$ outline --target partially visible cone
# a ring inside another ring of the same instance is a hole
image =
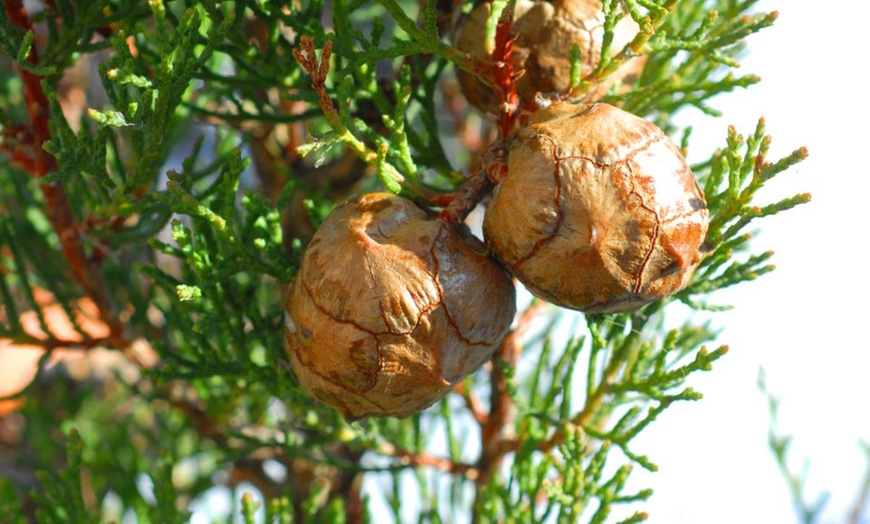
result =
[[[600,0],[565,0],[561,1],[529,0],[518,0],[515,7],[512,33],[515,37],[514,44],[513,66],[515,71],[524,70],[524,74],[517,80],[517,91],[522,103],[533,102],[538,92],[545,96],[563,93],[571,87],[571,49],[576,44],[581,54],[581,74],[586,75],[595,69],[600,61],[605,19]],[[485,25],[491,11],[491,3],[484,0],[460,24],[455,43],[458,48],[470,54],[477,64],[490,60],[492,50],[485,47]],[[466,71],[458,70],[457,74],[460,85],[469,103],[486,113],[499,114],[499,100],[495,89]],[[626,62],[603,82],[592,87],[582,98],[586,101],[596,101],[618,82],[629,83],[641,72],[644,61],[640,56]],[[611,51],[617,52],[635,37],[639,26],[628,16],[624,16],[615,27]]]

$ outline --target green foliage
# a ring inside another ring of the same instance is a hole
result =
[[[759,78],[753,75],[735,76],[733,69],[738,65],[737,58],[744,47],[743,41],[746,37],[771,25],[776,20],[776,13],[750,13],[757,0],[730,1],[705,0],[692,2],[672,1],[659,3],[667,5],[670,12],[662,21],[648,44],[647,62],[637,86],[625,98],[623,108],[651,119],[668,132],[674,129],[669,122],[671,116],[681,108],[694,107],[710,115],[719,116],[719,112],[707,103],[712,97],[757,83]],[[639,21],[638,16],[633,11],[632,16]]]
[[[726,148],[716,151],[708,162],[693,167],[703,185],[711,213],[711,218],[707,239],[711,252],[700,265],[696,279],[681,295],[687,302],[698,308],[711,307],[688,298],[691,294],[702,294],[707,295],[716,290],[754,279],[763,274],[773,270],[774,266],[768,263],[773,253],[769,252],[748,255],[744,260],[737,259],[736,254],[748,252],[751,234],[742,231],[755,219],[773,215],[810,201],[810,194],[799,194],[771,204],[757,205],[753,200],[758,190],[774,177],[805,158],[808,150],[801,148],[774,163],[768,162],[767,155],[772,138],[764,132],[764,120],[760,119],[754,133],[746,138],[729,127]]]
[[[41,521],[56,523],[94,521],[96,516],[93,512],[86,509],[83,499],[82,488],[78,478],[81,473],[81,444],[77,432],[73,432],[67,447],[67,456],[68,464],[67,468],[53,475],[44,472],[39,478],[44,491],[40,491],[35,494],[36,500],[40,507],[40,511],[36,514]]]
[[[534,301],[520,317],[508,348],[435,407],[407,419],[374,419],[348,424],[335,411],[310,399],[288,370],[284,353],[282,293],[293,278],[309,230],[348,194],[383,188],[430,203],[461,188],[477,154],[457,137],[482,120],[449,104],[456,68],[476,69],[443,33],[445,15],[435,2],[341,0],[324,2],[60,0],[31,15],[32,28],[0,16],[0,121],[3,127],[0,162],[0,337],[47,350],[30,385],[9,397],[26,397],[15,465],[30,472],[22,482],[0,479],[0,514],[24,515],[48,522],[117,520],[128,511],[144,522],[181,522],[219,486],[230,486],[237,516],[250,523],[260,511],[271,522],[371,521],[378,503],[398,521],[455,521],[474,515],[478,522],[638,522],[652,490],[627,491],[627,481],[636,466],[654,471],[653,450],[636,449],[634,439],[676,402],[701,398],[684,384],[690,375],[707,370],[726,352],[708,323],[718,290],[770,272],[769,254],[750,251],[747,224],[809,200],[804,194],[767,205],[754,202],[759,189],[807,155],[804,149],[771,163],[763,122],[746,138],[731,130],[723,147],[694,168],[711,209],[709,252],[689,287],[672,299],[629,314],[582,317],[556,313]],[[775,14],[751,14],[755,0],[629,0],[624,14],[607,0],[605,49],[619,16],[631,16],[645,31],[576,84],[602,79],[634,55],[647,56],[639,83],[606,98],[671,130],[673,114],[688,107],[716,115],[712,97],[758,81],[732,72],[745,37],[773,23]],[[63,72],[92,65],[100,77],[77,116],[64,117],[74,100],[61,88]],[[85,378],[50,358],[59,347],[88,356],[115,355],[107,371],[94,362]],[[39,144],[18,131],[38,128],[21,92],[42,89],[48,138]],[[44,305],[47,291],[75,332],[63,335]],[[91,304],[97,308],[96,319],[108,334],[96,333],[81,320]],[[679,317],[668,304],[678,301],[692,312]],[[42,335],[21,322],[32,312]],[[300,55],[302,36],[311,37],[311,52]],[[381,492],[360,494],[362,478]],[[262,507],[248,492],[254,489],[266,500]],[[39,173],[37,159],[55,167]],[[28,85],[23,72],[40,77]]]

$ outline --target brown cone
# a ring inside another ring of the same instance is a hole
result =
[[[588,312],[630,311],[679,291],[687,285],[701,256],[700,249],[707,231],[708,215],[704,197],[679,149],[652,123],[607,104],[579,105],[559,103],[536,113],[510,144],[507,178],[497,186],[487,209],[484,224],[485,237],[491,249],[532,293],[557,305]]]
[[[442,220],[434,219],[410,201],[386,192],[360,196],[336,208],[319,228],[305,252],[299,272],[288,294],[285,338],[292,367],[301,385],[318,399],[337,408],[346,418],[355,419],[371,415],[404,417],[423,410],[447,393],[456,383],[487,361],[510,327],[515,311],[515,290],[507,273],[485,253],[483,243]]]

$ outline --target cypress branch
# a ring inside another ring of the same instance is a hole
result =
[[[44,354],[29,385],[0,399],[26,399],[15,446],[20,455],[34,457],[20,481],[0,479],[0,509],[49,522],[119,520],[127,511],[144,521],[181,522],[217,486],[229,487],[235,511],[217,520],[335,522],[375,521],[374,507],[386,507],[396,520],[499,522],[641,522],[651,489],[629,487],[635,465],[655,471],[655,449],[641,449],[635,439],[681,401],[701,399],[686,379],[711,368],[727,351],[708,321],[719,311],[717,290],[752,280],[772,270],[772,254],[750,243],[749,225],[809,201],[807,194],[759,203],[758,192],[807,156],[805,148],[771,161],[763,119],[747,136],[730,129],[722,147],[694,167],[712,217],[702,260],[690,285],[673,297],[628,314],[569,315],[536,299],[520,313],[492,359],[429,410],[403,420],[377,418],[351,423],[301,389],[284,349],[285,299],[311,235],[335,205],[356,194],[384,189],[410,198],[440,217],[459,223],[493,188],[501,156],[494,138],[507,139],[526,114],[505,110],[496,124],[470,110],[458,89],[456,72],[467,71],[504,91],[514,88],[509,15],[520,1],[494,1],[485,36],[500,64],[488,70],[453,44],[451,15],[467,16],[474,2],[448,7],[444,3],[352,0],[287,2],[57,1],[27,12],[20,1],[6,0],[0,23],[0,171],[0,336],[14,346],[37,346]],[[759,78],[734,72],[746,37],[775,23],[776,13],[755,13],[756,0],[605,0],[601,60],[590,70],[581,69],[584,49],[575,48],[569,97],[607,79],[631,58],[646,57],[637,82],[613,86],[602,99],[653,121],[676,137],[672,116],[687,107],[718,115],[714,97],[755,84]],[[84,377],[63,363],[48,366],[60,349],[78,351],[90,367]],[[614,29],[622,18],[632,18],[641,29],[621,50],[614,47]],[[678,327],[670,327],[674,300],[694,311]],[[80,67],[98,72],[100,83],[89,87],[72,75]],[[784,463],[788,441],[771,438],[775,454]],[[85,320],[83,303],[96,306],[97,316]],[[136,478],[151,480],[151,493],[138,489]],[[420,500],[408,502],[405,484],[418,491]],[[58,319],[72,324],[71,335],[59,332]],[[691,133],[685,129],[679,145],[691,148]]]

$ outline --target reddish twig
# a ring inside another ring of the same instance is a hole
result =
[[[455,194],[451,202],[441,213],[441,217],[452,222],[461,222],[483,197],[491,191],[492,187],[503,179],[506,172],[506,144],[516,126],[519,99],[516,89],[516,81],[522,73],[513,71],[513,41],[510,34],[513,15],[512,11],[508,6],[501,14],[496,30],[495,46],[489,71],[496,89],[500,104],[500,110],[498,118],[498,139],[482,156],[479,169],[468,176],[462,189]]]
[[[319,96],[320,105],[324,113],[328,116],[335,113],[335,108],[331,100],[326,93],[325,84],[328,75],[332,46],[332,41],[328,40],[324,45],[321,52],[321,60],[318,62],[314,46],[314,39],[308,36],[300,36],[298,47],[292,50],[293,56],[304,70],[310,74],[312,81],[312,86]]]
[[[465,383],[461,383],[452,391],[461,397],[462,397],[472,416],[481,428],[486,424],[487,418],[488,416],[485,409],[480,400],[472,391],[465,386]]]
[[[327,41],[321,51],[321,57],[318,63],[313,37],[302,35],[299,39],[298,46],[292,51],[295,58],[302,68],[311,75],[312,87],[318,94],[320,107],[326,120],[339,140],[352,150],[360,158],[368,164],[378,169],[380,174],[400,185],[406,182],[405,178],[391,163],[383,161],[382,155],[385,151],[386,144],[379,152],[374,151],[352,133],[343,122],[332,101],[327,94],[325,85],[328,74],[332,47],[332,41]]]
[[[109,297],[103,278],[96,264],[89,260],[80,240],[78,229],[67,194],[59,182],[40,182],[40,188],[43,194],[48,217],[60,241],[61,249],[73,275],[87,296],[91,298],[98,307],[101,317],[109,326],[113,334],[121,334],[121,324],[111,311]],[[18,69],[24,85],[24,97],[30,121],[30,134],[19,132],[18,136],[32,139],[32,145],[29,149],[30,155],[13,157],[17,165],[28,168],[28,172],[35,178],[39,179],[57,170],[57,160],[44,149],[44,145],[51,137],[49,126],[50,105],[42,86],[40,76],[23,68]],[[33,30],[33,24],[27,15],[21,0],[3,0],[6,15],[12,24],[27,31]],[[33,46],[27,58],[28,62],[34,65],[39,65],[38,50]]]
[[[475,207],[480,200],[491,190],[492,184],[486,174],[483,170],[477,170],[468,176],[465,183],[461,189],[453,195],[448,205],[444,208],[439,216],[443,219],[451,223],[461,223]]]
[[[33,149],[35,141],[32,130],[28,126],[21,124],[7,125],[2,131],[3,139],[0,148],[7,156],[11,163],[23,171],[29,173],[34,172],[37,168],[35,160],[36,155]]]
[[[24,86],[24,96],[31,123],[34,140],[40,145],[50,138],[48,123],[49,104],[46,96],[41,86],[41,77],[25,69],[19,70]],[[14,25],[27,31],[33,31],[32,21],[28,18],[21,0],[4,0],[4,6],[8,18]],[[53,156],[46,153],[40,153],[41,147],[34,159],[36,174],[41,176],[56,170],[56,162]],[[36,48],[32,47],[27,58],[29,63],[37,66],[39,61]]]
[[[515,125],[519,99],[516,88],[516,80],[522,75],[523,71],[515,72],[513,66],[513,40],[510,33],[513,17],[513,13],[511,7],[506,7],[501,14],[496,28],[495,45],[492,58],[493,62],[492,74],[501,107],[498,118],[499,137],[505,141],[512,133]]]
[[[128,340],[122,338],[112,334],[104,337],[90,337],[82,339],[74,339],[58,338],[51,336],[47,338],[42,338],[30,336],[21,336],[8,339],[13,343],[12,348],[21,346],[32,347],[37,347],[43,351],[50,352],[62,349],[65,350],[77,350],[86,351],[98,348],[125,348],[131,344]]]
[[[542,308],[546,306],[545,302],[536,299],[518,316],[516,325],[505,338],[493,359],[493,368],[491,376],[491,404],[490,413],[481,431],[482,452],[479,461],[480,476],[477,484],[485,486],[493,472],[497,471],[506,453],[515,450],[518,442],[515,436],[510,434],[511,425],[515,412],[515,405],[508,392],[508,378],[505,373],[504,366],[514,369],[522,350],[521,340]],[[500,366],[496,360],[502,360],[504,364]]]
[[[388,456],[397,457],[403,466],[425,466],[434,468],[449,473],[461,475],[470,480],[476,480],[479,476],[479,470],[475,466],[468,464],[455,462],[452,460],[424,453],[413,452],[388,444],[384,444],[378,448],[378,452],[383,455]]]

